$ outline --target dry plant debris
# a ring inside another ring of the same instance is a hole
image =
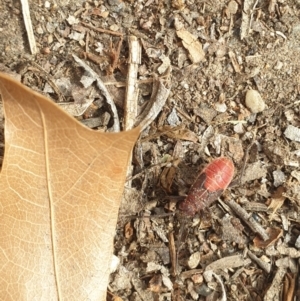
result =
[[[73,110],[83,124],[102,131],[111,131],[116,124],[114,117],[119,116],[121,130],[126,127],[126,99],[132,99],[134,125],[141,123],[144,129],[133,153],[133,167],[126,185],[115,237],[114,253],[119,259],[119,264],[110,278],[108,301],[118,297],[124,300],[215,300],[219,299],[236,300],[292,300],[299,296],[299,273],[300,217],[299,84],[300,56],[299,51],[300,29],[300,2],[295,0],[244,0],[205,1],[185,0],[164,1],[152,0],[131,1],[110,0],[88,1],[63,0],[55,3],[47,1],[30,3],[30,15],[37,51],[36,56],[31,56],[23,20],[21,3],[3,1],[0,12],[0,69],[4,67],[20,78],[23,83]],[[177,204],[185,198],[200,171],[214,159],[223,156],[233,159],[237,175],[232,184],[212,206],[190,218],[177,214]],[[134,81],[128,81],[130,49],[129,36],[135,36],[141,48],[141,59],[134,66]],[[207,266],[232,256],[240,256],[248,264],[227,268],[203,275]],[[91,68],[102,82],[116,107],[116,114],[112,112],[103,93],[81,65],[75,62],[72,55],[76,55],[84,64]],[[3,126],[0,122],[0,158],[3,158]],[[126,95],[129,83],[134,92]]]
[[[27,34],[30,47],[32,55],[37,53],[37,48],[31,21],[29,5],[27,0],[21,0],[23,17]]]
[[[0,73],[0,89],[4,105],[5,117],[5,136],[6,150],[0,177],[1,213],[1,248],[0,299],[5,300],[50,300],[76,299],[105,300],[112,255],[112,248],[119,205],[124,185],[126,168],[129,162],[130,154],[139,133],[139,129],[128,132],[110,134],[90,131],[62,111],[51,101]]]

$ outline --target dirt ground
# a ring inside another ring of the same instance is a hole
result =
[[[170,95],[158,116],[144,132],[135,149],[133,177],[127,184],[116,233],[114,254],[119,258],[119,266],[111,276],[108,299],[113,301],[113,296],[132,301],[147,300],[300,300],[300,278],[299,274],[300,254],[300,121],[299,117],[300,89],[300,0],[294,0],[167,0],[47,1],[29,1],[30,11],[38,53],[31,56],[20,1],[0,1],[0,71],[11,72],[26,85],[59,102],[74,102],[81,105],[88,99],[92,100],[87,110],[76,118],[92,128],[103,130],[111,128],[113,121],[104,97],[94,88],[85,89],[80,82],[84,70],[73,60],[72,53],[81,58],[103,79],[115,101],[122,124],[129,50],[128,36],[136,36],[142,47],[141,63],[138,68],[139,95],[138,100],[140,113],[150,99],[153,78],[170,79]],[[186,195],[202,168],[214,159],[221,156],[231,157],[235,166],[235,178],[232,184],[215,203],[190,218],[176,208],[176,203]],[[0,146],[3,157],[3,134]],[[3,133],[3,122],[0,126]]]

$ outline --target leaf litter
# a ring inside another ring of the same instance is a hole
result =
[[[5,112],[5,154],[0,177],[0,187],[2,212],[1,219],[2,255],[0,260],[2,269],[0,274],[1,284],[0,296],[4,301],[9,295],[13,299],[31,300],[36,299],[42,300],[81,299],[100,300],[105,298],[109,275],[113,241],[119,205],[124,185],[126,168],[129,161],[131,151],[139,133],[139,129],[117,134],[108,134],[92,131],[84,127],[61,110],[51,101],[2,74],[0,74],[0,86]],[[72,142],[76,136],[76,144]]]
[[[16,38],[4,39],[0,46],[5,64],[22,75],[23,82],[35,89],[42,90],[44,82],[61,77],[70,77],[72,82],[80,83],[80,77],[73,77],[80,69],[69,65],[69,49],[80,58],[80,50],[86,53],[91,67],[102,77],[113,71],[115,89],[120,100],[118,110],[122,107],[122,90],[125,85],[127,48],[122,46],[116,70],[110,51],[127,31],[141,39],[143,48],[141,64],[138,69],[137,84],[141,90],[138,100],[141,113],[148,103],[154,73],[160,77],[162,58],[171,67],[172,85],[170,94],[157,119],[146,128],[134,153],[135,168],[131,183],[136,193],[131,194],[135,205],[128,206],[118,223],[114,252],[120,257],[119,270],[130,270],[131,282],[126,286],[109,285],[115,295],[122,296],[124,300],[188,299],[223,298],[238,300],[269,300],[282,294],[285,300],[291,300],[295,290],[295,279],[300,276],[294,267],[298,253],[296,243],[299,236],[299,148],[297,134],[299,127],[298,109],[299,27],[299,6],[294,0],[261,2],[262,1],[207,1],[203,3],[192,1],[171,1],[170,5],[149,0],[143,2],[143,7],[133,1],[103,1],[83,4],[71,0],[68,5],[54,7],[31,4],[41,17],[33,18],[34,30],[43,54],[34,58],[49,73],[48,77],[34,69],[23,69],[18,58],[24,51],[22,27],[14,24]],[[176,216],[165,216],[166,210],[178,202],[177,196],[184,197],[204,166],[219,156],[227,156],[233,160],[241,184],[229,188],[207,213],[182,221]],[[224,267],[218,276],[201,277],[206,266],[221,258],[242,254],[252,260],[247,266]],[[260,93],[259,109],[257,113],[257,97],[248,109],[245,96],[250,89]],[[181,21],[186,36],[193,36],[190,44],[176,34],[174,19]],[[152,266],[169,268],[171,276],[174,264],[178,272],[177,278],[167,276],[158,267],[154,272],[147,270],[150,261]],[[268,247],[257,247],[255,238],[266,244],[257,232],[266,231],[272,242]],[[171,112],[176,112],[176,130],[160,131],[166,126]],[[201,255],[199,265],[191,271],[187,260],[198,251]],[[98,118],[99,111],[94,109],[99,100],[95,100],[83,118]],[[57,100],[71,97],[56,89],[50,95]],[[129,218],[133,233],[127,239],[122,235]],[[221,230],[231,230],[230,223],[237,231],[237,242]],[[177,262],[167,261],[168,248],[179,255]],[[160,179],[163,168],[172,170],[163,185]],[[9,34],[8,26],[18,18],[13,18],[2,25],[4,36]],[[239,217],[240,208],[230,209],[231,200],[247,211]],[[272,197],[277,187],[284,187],[281,198]],[[165,233],[169,241],[165,243],[154,229]],[[189,230],[187,235],[180,235],[181,223]],[[162,280],[168,277],[174,282],[173,289]],[[62,22],[62,14],[69,18],[70,23]],[[180,138],[180,153],[174,151]],[[282,230],[272,235],[268,228]],[[150,56],[150,48],[160,54]],[[173,232],[174,244],[167,234]],[[202,55],[198,61],[191,54]],[[101,114],[106,110],[101,101]],[[103,129],[112,127],[107,122]],[[76,31],[79,41],[73,39]],[[99,42],[103,49],[100,56]],[[132,218],[138,212],[140,218]],[[284,278],[284,286],[278,285]],[[226,213],[232,218],[225,220]],[[124,38],[123,46],[128,44]],[[274,262],[274,256],[280,260]]]

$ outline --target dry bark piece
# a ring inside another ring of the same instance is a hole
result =
[[[269,301],[280,300],[280,292],[282,285],[282,281],[286,273],[286,268],[282,267],[280,267],[277,271],[271,285],[265,295],[263,300],[265,301]]]
[[[284,145],[279,139],[275,141],[265,141],[263,145],[263,148],[264,152],[267,156],[274,164],[279,165],[283,165],[284,163],[285,158],[286,158],[290,151],[288,146]]]
[[[233,66],[236,73],[240,73],[241,71],[241,69],[236,57],[235,53],[233,51],[229,51],[228,54],[231,60],[231,62]]]
[[[162,186],[168,193],[172,193],[172,191],[171,187],[173,183],[174,177],[175,179],[177,169],[177,165],[179,162],[179,160],[177,164],[177,162],[173,162],[176,163],[169,167],[168,166],[164,168],[160,176],[160,182]]]
[[[0,231],[1,243],[0,266],[0,300],[7,300],[9,295],[11,300],[98,300],[105,301],[119,205],[124,186],[127,165],[129,161],[131,151],[139,133],[139,129],[121,133],[99,133],[86,128],[71,117],[48,99],[20,84],[6,75],[0,74],[0,86],[5,112],[5,155],[0,176],[1,223]]]
[[[195,133],[188,129],[182,124],[181,124],[178,126],[174,127],[167,125],[160,127],[157,133],[157,135],[164,135],[170,138],[178,140],[178,139],[190,141],[196,143],[197,143],[198,139],[198,137]]]
[[[241,36],[241,40],[242,40],[247,37],[250,32],[252,23],[253,15],[253,10],[255,9],[256,3],[259,1],[255,0],[245,0],[243,4],[242,15],[241,31],[240,32]]]
[[[218,114],[216,110],[210,107],[205,104],[201,104],[200,107],[197,107],[193,108],[194,114],[199,116],[204,120],[207,125],[210,125],[212,121],[217,115]]]
[[[251,261],[250,259],[246,259],[241,255],[234,255],[232,256],[228,256],[215,261],[210,264],[206,266],[205,271],[213,270],[213,271],[217,272],[217,271],[226,269],[235,268],[248,265]]]
[[[115,132],[119,132],[120,130],[120,126],[118,114],[116,107],[107,89],[102,81],[95,71],[92,69],[85,63],[75,55],[74,54],[72,55],[75,61],[82,67],[83,67],[90,77],[96,80],[97,87],[101,90],[106,99],[107,103],[110,105],[113,115],[114,122],[113,127],[113,131]]]
[[[234,242],[239,244],[244,245],[246,241],[244,236],[242,232],[244,228],[239,220],[239,219],[232,217],[228,214],[223,217],[221,221],[220,221],[222,225],[222,239],[228,242]]]
[[[189,58],[191,59],[192,63],[200,63],[205,58],[205,54],[202,48],[202,44],[198,41],[197,37],[192,34],[183,28],[183,25],[176,19],[175,18],[175,23],[176,33],[179,38],[182,39],[183,46],[188,50],[189,54]]]
[[[255,162],[255,163],[247,165],[247,167],[245,171],[241,180],[242,180],[242,183],[259,179],[266,176],[267,174],[267,168],[259,161]]]
[[[139,91],[137,83],[137,79],[138,67],[141,62],[141,47],[139,42],[135,36],[129,36],[128,40],[129,46],[129,65],[127,77],[126,88],[125,115],[125,125],[124,127],[126,131],[132,129],[136,120],[137,114],[138,99]]]
[[[272,196],[271,201],[268,207],[268,213],[270,213],[269,219],[270,221],[273,220],[276,213],[278,209],[280,209],[284,203],[286,197],[283,195],[285,191],[285,190],[281,185]]]
[[[283,245],[278,246],[277,249],[279,253],[279,254],[284,255],[286,255],[291,258],[300,258],[300,250],[294,249],[296,248],[288,247],[286,246],[282,244]]]
[[[82,116],[91,105],[95,99],[96,93],[95,89],[92,87],[88,88],[84,88],[76,86],[72,86],[72,96],[74,100],[74,102],[59,103],[60,107],[62,108],[68,113],[73,116]]]

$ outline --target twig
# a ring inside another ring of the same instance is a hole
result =
[[[136,37],[131,35],[128,40],[129,44],[129,65],[127,79],[126,92],[125,111],[124,116],[125,114],[125,130],[132,129],[136,120],[137,114],[137,105],[139,90],[137,84],[137,78],[138,66],[141,62],[141,47]]]
[[[82,25],[89,28],[99,32],[108,34],[118,36],[123,36],[123,33],[111,31],[111,30],[104,29],[95,27],[87,23],[83,22],[81,22]]]
[[[36,54],[37,53],[37,49],[34,35],[32,26],[30,14],[28,1],[26,0],[21,0],[23,17],[28,38],[29,42],[30,49],[32,54]]]
[[[257,2],[255,2],[251,11],[250,20],[249,25],[249,29],[253,28],[252,27],[253,20],[254,10],[255,10],[258,3],[258,0],[255,1]]]
[[[286,268],[282,267],[279,267],[273,279],[272,283],[264,297],[263,301],[279,300],[280,292],[280,290],[282,286],[282,281],[286,273]]]
[[[296,278],[295,280],[296,275],[291,273],[287,273],[285,278],[284,285],[284,293],[283,295],[286,301],[290,301],[294,300],[293,297],[295,292],[296,284]]]
[[[169,239],[169,246],[171,262],[172,267],[171,268],[171,275],[174,277],[178,276],[177,275],[177,254],[175,244],[174,235],[173,231],[170,231],[168,239]]]
[[[253,11],[255,8],[257,4],[257,0],[246,0],[245,2],[244,0],[243,7],[242,16],[241,31],[240,35],[242,40],[248,36],[251,29],[251,27],[253,20]]]
[[[89,52],[89,31],[87,31],[86,35],[86,39],[85,52]]]
[[[54,91],[58,96],[59,98],[59,102],[67,102],[67,101],[62,93],[47,71],[39,65],[33,61],[31,62],[34,67],[30,67],[30,65],[27,70],[34,72],[32,73],[37,72],[44,74],[42,75]]]
[[[117,44],[116,49],[112,49],[112,55],[111,53],[112,60],[111,65],[109,69],[110,74],[113,74],[114,70],[117,68],[120,55],[122,43],[123,43],[123,36],[121,36]],[[141,54],[140,55],[141,57]],[[140,62],[139,63],[140,65]]]
[[[101,65],[99,64],[103,63],[103,57],[101,57],[90,52],[87,51],[82,53],[84,58],[86,59],[86,58],[95,63],[96,64]]]
[[[254,233],[258,233],[264,241],[268,240],[270,238],[269,237],[264,228],[258,223],[255,220],[251,215],[240,206],[238,204],[231,200],[226,200],[225,203],[242,219],[250,228]]]
[[[253,135],[251,143],[250,143],[246,149],[245,153],[244,160],[241,172],[239,178],[239,183],[241,186],[242,182],[242,179],[244,175],[245,171],[246,164],[248,159],[249,152],[253,145],[254,145],[256,136],[256,130]]]
[[[122,81],[108,81],[104,83],[106,86],[109,85],[115,85],[117,87],[126,87],[127,83]],[[150,79],[138,80],[136,82],[138,85],[143,84],[153,83],[155,80],[156,79],[148,78]],[[163,79],[165,77],[163,76],[159,78]],[[191,120],[191,118],[188,119]],[[185,117],[187,118],[186,115]],[[245,123],[247,123],[246,121]]]
[[[170,92],[170,88],[168,88],[164,85],[162,80],[158,79],[153,85],[153,89],[152,93],[151,98],[147,107],[144,111],[138,118],[138,119],[135,124],[135,126],[140,125],[142,129],[145,129],[157,116],[160,112],[166,101]],[[166,82],[169,84],[169,81]]]
[[[225,301],[227,300],[226,291],[223,283],[221,277],[213,272],[212,273],[212,274],[220,285],[221,286],[222,294],[221,301]]]
[[[224,285],[220,276],[215,273],[211,270],[206,270],[203,274],[204,279],[208,282],[212,282],[212,276],[216,279],[219,284],[220,284],[222,292],[222,296],[220,300],[222,301],[226,301],[227,300],[226,293]]]
[[[105,85],[95,71],[94,71],[85,63],[75,55],[73,54],[72,56],[77,63],[86,70],[86,71],[92,78],[96,80],[97,86],[102,92],[105,97],[107,102],[110,106],[113,114],[113,121],[114,119],[113,130],[115,132],[119,132],[120,130],[120,126],[119,119],[116,107],[108,91],[105,86]]]
[[[254,254],[249,250],[247,250],[247,254],[249,258],[253,261],[266,272],[269,273],[270,273],[271,269],[271,264],[265,262],[260,259]]]

